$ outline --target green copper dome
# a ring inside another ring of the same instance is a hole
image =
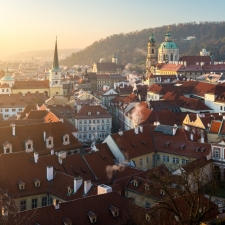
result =
[[[1,78],[1,81],[14,81],[14,78],[13,77],[9,75],[8,66],[7,69],[5,72],[5,76]]]
[[[171,36],[169,31],[166,33],[165,40],[160,46],[159,49],[178,49],[177,45],[172,41],[171,40]]]

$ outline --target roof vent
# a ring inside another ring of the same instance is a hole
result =
[[[111,205],[109,208],[113,216],[114,217],[118,217],[119,215],[119,209],[118,208]]]
[[[97,214],[94,213],[90,211],[89,210],[87,214],[91,223],[96,223],[97,221]]]

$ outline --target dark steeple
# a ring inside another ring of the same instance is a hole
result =
[[[57,36],[56,39],[55,46],[54,57],[53,68],[58,69],[59,67],[58,55],[57,44]]]

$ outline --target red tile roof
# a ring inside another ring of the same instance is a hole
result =
[[[15,83],[13,87],[11,88],[14,89],[36,89],[45,88],[43,89],[49,88],[49,80],[39,81],[21,81],[15,80]]]

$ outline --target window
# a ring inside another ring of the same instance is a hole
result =
[[[26,210],[26,200],[21,200],[20,203],[20,210],[22,211]]]
[[[4,89],[2,89],[2,92],[4,92]]]
[[[179,158],[177,158],[173,157],[173,163],[179,164]]]
[[[99,123],[99,120],[97,120],[97,123]]]
[[[82,131],[82,126],[79,126],[79,131]]]
[[[143,165],[143,162],[141,158],[140,161],[140,165]]]
[[[109,130],[109,126],[107,126],[107,130]]]
[[[82,120],[79,120],[79,124],[82,124]]]
[[[22,111],[22,107],[21,109],[20,107],[18,111]]]
[[[148,209],[150,208],[150,202],[147,202],[146,200],[145,204],[145,208]]]
[[[89,134],[89,138],[93,137],[91,136],[93,135]]]
[[[37,208],[37,198],[33,199],[32,200],[32,209]]]
[[[169,156],[163,156],[163,162],[169,162]]]
[[[84,120],[84,124],[87,124],[87,122],[88,121]]]
[[[89,130],[91,130],[91,127],[89,127]]]
[[[89,120],[89,124],[91,124],[91,120]]]
[[[102,120],[102,123],[104,123],[104,120]]]
[[[53,198],[51,197],[49,197],[49,205],[52,205],[53,203]]]
[[[101,127],[97,126],[97,130],[100,130],[100,128]]]
[[[182,159],[182,164],[184,165],[188,163],[188,160],[186,159]]]
[[[42,207],[45,206],[47,206],[47,197],[42,197]]]
[[[157,161],[160,161],[160,155],[157,154]]]
[[[5,112],[9,112],[9,109],[5,109]]]
[[[214,148],[214,157],[216,158],[220,158],[220,148]]]
[[[147,155],[146,159],[146,163],[149,163],[149,157]]]
[[[107,119],[107,123],[109,123],[109,119]]]
[[[93,123],[95,123],[95,120],[93,120]]]
[[[104,126],[102,126],[102,130],[104,130]]]
[[[165,195],[165,190],[161,189],[160,190],[160,195]]]
[[[17,109],[12,109],[12,112],[15,112],[16,110]]]
[[[84,127],[84,131],[88,130],[87,129],[87,127]]]

